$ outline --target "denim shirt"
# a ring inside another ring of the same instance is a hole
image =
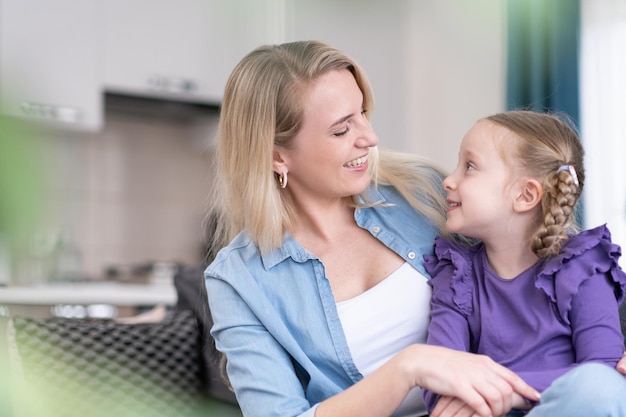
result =
[[[220,252],[204,273],[210,307],[214,322],[211,333],[215,339],[217,349],[228,356],[227,372],[244,415],[268,417],[313,416],[318,403],[343,391],[363,378],[353,362],[336,308],[335,300],[322,262],[287,235],[282,246],[262,256],[256,244],[243,232]],[[355,210],[355,221],[425,276],[430,278],[423,265],[423,254],[433,254],[433,243],[438,231],[424,216],[418,213],[391,187],[369,188],[370,198],[385,204]]]

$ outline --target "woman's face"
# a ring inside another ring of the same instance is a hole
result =
[[[369,185],[368,158],[370,148],[377,145],[378,139],[365,115],[367,109],[363,109],[363,95],[350,71],[346,70],[335,70],[322,75],[312,84],[304,95],[303,102],[304,113],[303,122],[300,130],[293,140],[289,149],[275,148],[275,171],[280,172],[288,171],[288,190],[295,199],[324,199],[331,200],[359,194]],[[277,160],[285,165],[276,165]]]

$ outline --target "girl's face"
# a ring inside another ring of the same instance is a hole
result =
[[[499,236],[506,233],[513,213],[514,181],[512,170],[502,156],[502,152],[508,153],[507,159],[512,161],[511,148],[515,144],[513,140],[502,141],[504,136],[513,134],[506,129],[486,120],[482,120],[475,124],[464,137],[460,148],[458,164],[454,171],[444,180],[443,185],[447,192],[448,206],[446,229],[451,232],[465,235],[486,241],[491,236]]]
[[[293,140],[289,149],[275,148],[275,171],[279,172],[288,171],[288,181],[287,190],[295,199],[324,199],[331,200],[359,194],[369,185],[368,158],[370,148],[377,145],[378,139],[365,115],[367,109],[363,109],[363,96],[351,72],[347,70],[335,70],[323,75],[310,86],[304,97],[304,116],[301,129]]]

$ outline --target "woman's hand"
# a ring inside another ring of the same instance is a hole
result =
[[[437,403],[436,407],[435,407],[430,415],[432,417],[446,416],[465,417],[474,417],[478,416],[473,408],[469,406],[464,402],[458,398],[446,396],[442,396]]]
[[[617,363],[616,368],[621,374],[626,375],[626,353],[625,351],[624,355],[621,360]]]
[[[483,417],[499,416],[507,413],[512,407],[514,403],[514,393],[529,400],[536,401],[540,400],[540,394],[513,372],[495,362],[486,356],[473,354],[436,346],[422,345],[413,345],[402,352],[412,357],[415,369],[409,370],[415,378],[415,385],[421,386],[441,395],[457,398],[475,411],[475,415]],[[446,413],[439,416],[455,415]]]
[[[437,404],[430,415],[432,417],[444,416],[465,417],[477,417],[479,416],[474,409],[458,398],[446,396],[441,396]],[[514,392],[513,395],[513,403],[512,408],[519,409],[529,409],[533,406],[526,401],[518,394]]]

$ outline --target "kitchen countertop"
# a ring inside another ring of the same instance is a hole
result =
[[[118,306],[163,305],[174,305],[177,300],[174,284],[168,283],[146,284],[99,281],[93,282],[63,283],[46,284],[25,286],[14,286],[0,287],[0,304],[33,305],[80,304],[84,305],[93,304],[109,304]]]

